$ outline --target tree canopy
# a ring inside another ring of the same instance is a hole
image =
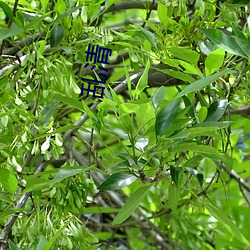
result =
[[[45,250],[52,249],[171,249],[202,249],[239,250],[250,249],[250,184],[249,153],[250,141],[250,86],[249,82],[250,30],[250,17],[248,0],[217,1],[213,0],[154,0],[150,1],[84,0],[8,0],[0,2],[0,133],[0,249],[18,250],[23,249]],[[88,52],[90,47],[95,48],[105,48],[109,50],[108,64],[98,61],[87,66]],[[103,98],[95,97],[93,92],[86,93],[87,81],[91,90],[103,88]]]

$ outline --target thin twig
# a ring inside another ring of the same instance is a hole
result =
[[[152,10],[153,7],[155,3],[155,0],[153,0],[149,10],[147,13],[146,19],[141,26],[143,29],[145,27],[146,23],[146,21],[148,21],[150,17]]]
[[[16,11],[18,4],[19,0],[15,0],[15,1],[12,13],[13,13],[14,18],[15,17]],[[2,44],[0,48],[0,55],[2,55],[2,53],[6,43],[6,42],[5,38],[2,42]],[[8,22],[8,28],[10,28],[12,23],[12,20],[9,19]]]

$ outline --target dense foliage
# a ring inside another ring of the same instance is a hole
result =
[[[179,0],[160,1],[74,0],[42,1],[30,0],[0,1],[0,109],[0,190],[0,249],[35,249],[39,250],[62,249],[250,249],[250,221],[249,150],[250,144],[249,69],[250,46],[248,1],[240,0],[227,1]],[[86,63],[86,52],[89,44],[112,49],[110,64],[96,64],[108,70],[103,100],[81,92],[82,77],[100,80],[100,71],[83,67]]]

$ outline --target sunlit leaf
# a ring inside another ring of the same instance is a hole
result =
[[[12,11],[10,7],[5,3],[2,1],[0,1],[0,8],[2,8],[6,16],[12,21],[14,20],[14,16]]]
[[[179,97],[180,97],[189,93],[194,92],[200,90],[210,84],[217,80],[224,75],[230,72],[229,70],[224,70],[220,72],[219,72],[201,79],[194,82],[189,85],[182,91],[176,96]]]
[[[191,63],[191,64],[196,66],[198,62],[200,55],[195,51],[189,49],[178,47],[174,47],[167,49],[174,54],[173,55],[179,58]]]
[[[180,196],[180,190],[174,183],[170,183],[170,185],[168,191],[168,203],[170,207],[172,210],[176,210]]]
[[[5,189],[12,194],[14,194],[16,191],[18,187],[18,181],[16,177],[12,172],[7,169],[3,168],[0,168],[0,182]]]
[[[220,49],[218,49],[209,54],[205,61],[205,69],[206,75],[210,75],[220,69],[223,64],[225,54],[224,50]]]
[[[222,31],[215,29],[208,29],[200,28],[201,31],[213,42],[220,48],[232,54],[238,55],[242,57],[246,57],[246,55],[237,42],[236,38],[235,37],[224,34]]]
[[[166,88],[163,86],[161,86],[155,93],[152,98],[151,98],[154,109],[157,110],[157,109],[163,101],[166,93]]]
[[[134,175],[122,172],[117,173],[113,174],[106,179],[98,188],[100,190],[115,190],[120,189],[131,184],[132,183],[137,179]]]
[[[144,71],[141,76],[137,84],[135,92],[135,97],[139,97],[137,96],[147,87],[148,83],[148,72],[150,65],[150,61],[148,60]]]

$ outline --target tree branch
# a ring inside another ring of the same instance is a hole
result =
[[[240,186],[242,186],[246,191],[250,192],[250,187],[237,173],[233,170],[230,171],[226,166],[224,163],[220,163],[222,164],[219,164],[220,168],[221,168],[227,172],[230,176],[230,177],[238,182]]]
[[[38,33],[37,33],[32,36],[28,36],[24,39],[13,44],[13,47],[7,48],[3,50],[3,55],[15,55],[18,51],[22,49],[26,46],[30,45],[34,42],[44,37],[46,33],[44,32],[40,32]]]

